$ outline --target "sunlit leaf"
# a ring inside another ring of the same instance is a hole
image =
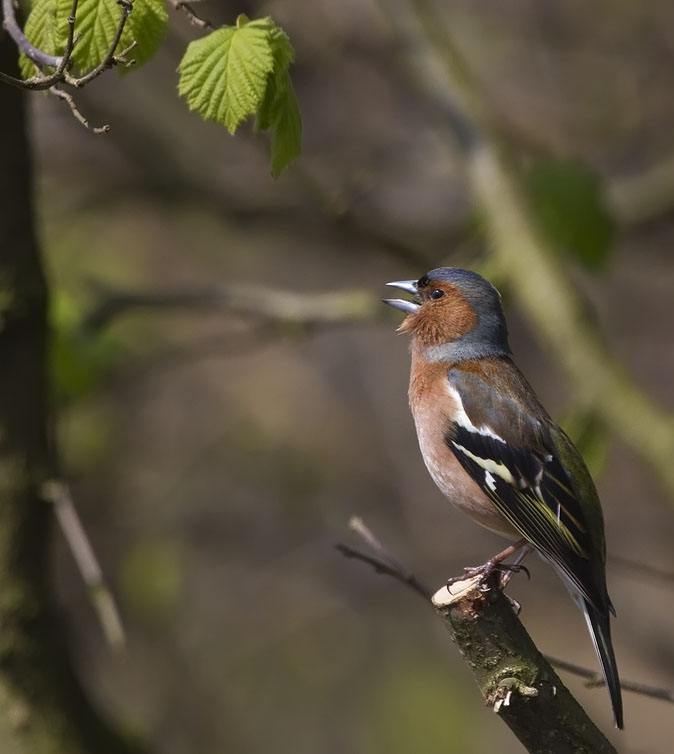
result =
[[[57,8],[58,0],[35,0],[25,24],[24,33],[32,44],[46,54],[55,55],[58,47],[59,35],[57,27]],[[24,78],[29,78],[37,73],[35,65],[26,55],[21,54],[19,61],[21,73]],[[65,40],[68,31],[64,28],[61,36]]]
[[[285,32],[269,18],[250,21],[240,16],[236,26],[225,26],[190,44],[179,67],[180,77],[179,92],[186,97],[189,107],[200,113],[206,119],[221,123],[233,134],[241,123],[254,114],[256,130],[269,130],[271,134],[271,172],[276,178],[301,151],[301,116],[288,70],[295,57],[295,53]]]
[[[102,62],[111,47],[122,16],[122,7],[114,0],[80,0],[76,15],[75,32],[79,38],[72,52],[72,60],[77,71],[84,72],[94,68]],[[165,33],[168,17],[163,0],[136,0],[125,24],[123,32],[115,52],[119,54],[136,41],[136,45],[129,56],[139,65],[150,59],[156,51]],[[45,53],[52,55],[61,55],[65,48],[68,31],[67,21],[72,9],[72,0],[36,0],[26,22],[24,33],[31,43]],[[21,70],[25,78],[35,74],[35,67],[29,59],[22,55],[20,60]]]
[[[221,123],[233,134],[240,123],[256,112],[264,96],[269,75],[273,71],[274,61],[269,36],[269,22],[265,19],[247,23],[239,27],[221,27],[203,38],[190,43],[178,69],[180,74],[179,93],[186,97],[190,109],[195,109],[206,119]]]

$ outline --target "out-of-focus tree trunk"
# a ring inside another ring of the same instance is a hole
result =
[[[89,754],[105,752],[120,754],[138,750],[108,726],[91,706],[74,672],[64,638],[51,608],[48,557],[48,542],[53,517],[48,505],[40,499],[39,490],[49,466],[47,431],[49,421],[47,377],[47,287],[35,233],[32,200],[30,149],[27,141],[24,92],[0,84],[0,148],[2,152],[0,175],[0,751],[16,754]],[[6,35],[0,32],[0,69],[13,73],[18,52]]]

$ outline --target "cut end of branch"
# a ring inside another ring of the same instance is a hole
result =
[[[483,580],[483,576],[474,576],[442,586],[432,597],[432,603],[437,608],[446,608],[463,600],[473,591],[478,591],[479,584]]]

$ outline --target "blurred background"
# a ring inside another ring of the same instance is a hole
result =
[[[356,288],[379,300],[386,281],[418,277],[434,265],[468,266],[491,275],[490,251],[457,152],[449,147],[442,123],[400,64],[389,21],[376,0],[250,1],[199,3],[199,12],[216,24],[269,14],[286,29],[298,55],[292,74],[304,120],[304,155],[276,182],[269,177],[266,141],[246,127],[235,137],[189,113],[177,94],[177,65],[186,44],[200,33],[174,10],[165,44],[153,62],[129,76],[108,75],[79,94],[79,108],[95,125],[112,124],[107,137],[88,134],[60,102],[35,95],[31,100],[40,228],[53,293],[54,369],[61,460],[85,524],[122,611],[128,635],[128,654],[120,659],[106,645],[70,553],[60,537],[55,537],[54,570],[63,616],[75,641],[77,665],[93,697],[121,726],[147,737],[156,752],[437,753],[519,752],[523,749],[482,701],[442,624],[412,592],[335,552],[335,542],[356,543],[346,524],[357,513],[418,576],[433,586],[494,554],[503,542],[452,511],[423,468],[407,403],[408,343],[394,332],[400,317],[386,308],[368,320],[327,325],[267,320],[214,303],[208,292],[231,283],[249,285],[251,312],[263,286],[309,294]],[[664,411],[674,406],[674,128],[674,5],[668,3],[454,1],[440,4],[450,31],[480,83],[503,137],[516,154],[534,208],[609,345]],[[624,678],[674,687],[672,544],[674,501],[623,441],[581,411],[559,364],[505,285],[505,302],[515,356],[544,403],[578,440],[596,476],[606,518],[609,586],[619,617],[613,624],[615,649]],[[542,651],[594,669],[598,665],[582,618],[549,566],[531,561],[532,579],[515,578],[509,592],[523,604],[522,619]],[[671,749],[674,715],[667,704],[626,693],[626,732],[613,732],[607,694],[563,673],[563,679],[622,752],[653,754]],[[620,557],[659,569],[666,574],[639,572]],[[189,293],[180,305],[155,296]]]

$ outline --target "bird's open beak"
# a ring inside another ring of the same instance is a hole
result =
[[[420,306],[419,302],[402,299],[383,299],[383,302],[408,314],[416,313]],[[400,281],[390,282],[385,285],[400,289],[416,297],[418,294],[417,282],[412,279],[407,281]]]

